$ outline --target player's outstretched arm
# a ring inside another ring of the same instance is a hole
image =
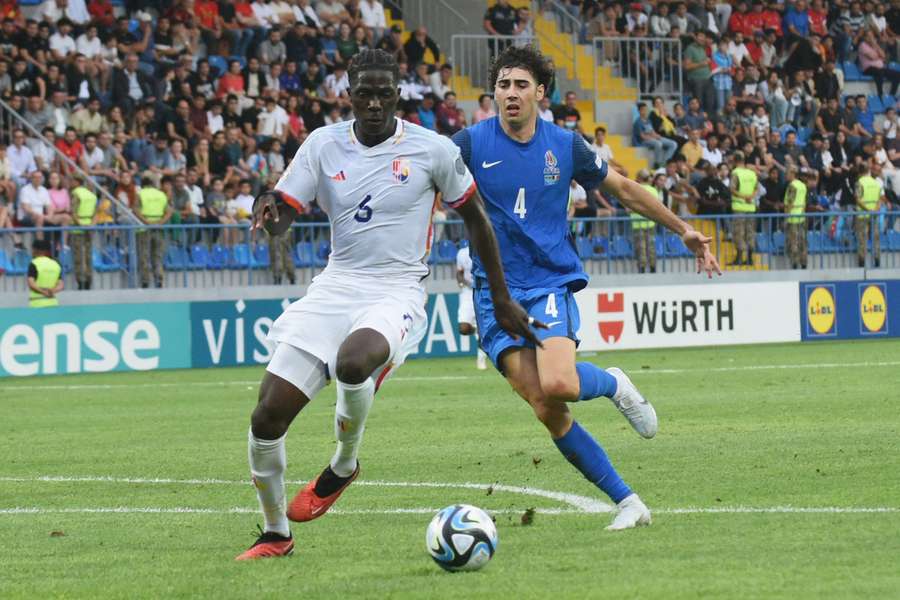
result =
[[[697,261],[697,272],[705,271],[711,279],[713,272],[722,274],[720,267],[715,257],[710,250],[711,238],[696,231],[687,223],[672,212],[648,191],[635,182],[624,177],[611,169],[601,185],[603,190],[610,193],[620,200],[627,208],[640,214],[669,229],[680,236],[685,245],[695,254]]]
[[[498,324],[516,340],[520,336],[541,348],[541,344],[530,327],[547,328],[544,324],[531,318],[521,305],[511,298],[506,282],[501,262],[497,241],[480,197],[476,191],[469,200],[455,209],[463,219],[469,236],[472,251],[479,256],[486,273]]]
[[[277,236],[283,234],[290,227],[298,213],[295,207],[288,203],[281,192],[274,190],[268,190],[258,195],[254,201],[251,225],[251,231],[254,232],[263,227],[269,234]]]

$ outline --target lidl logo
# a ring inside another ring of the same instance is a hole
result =
[[[859,285],[860,297],[860,308],[861,330],[861,334],[880,333],[886,333],[887,313],[887,304],[885,290],[883,284]]]
[[[807,316],[808,332],[811,327],[810,335],[831,335],[835,334],[836,305],[833,286],[818,286],[808,295],[806,312]]]
[[[624,327],[624,293],[615,293],[611,294],[599,293],[597,301],[597,311],[601,316],[598,326],[601,338],[608,343],[613,343],[618,342],[622,335]],[[604,318],[611,318],[616,320],[601,320]]]

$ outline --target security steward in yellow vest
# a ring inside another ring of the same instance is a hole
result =
[[[656,260],[655,237],[656,225],[653,221],[631,210],[630,215],[634,249],[640,274],[648,271],[652,273],[656,273]],[[637,182],[655,197],[659,198],[659,192],[650,182],[650,173],[645,169],[641,169],[637,174]]]
[[[155,286],[159,288],[163,286],[163,258],[165,250],[165,238],[163,229],[143,229],[136,233],[138,247],[139,269],[142,288],[150,287],[151,271],[154,276]],[[168,223],[174,212],[168,197],[159,187],[159,178],[152,176],[146,176],[143,185],[138,193],[138,200],[135,211],[139,219],[144,223],[150,225],[162,225]]]
[[[76,230],[71,231],[70,240],[73,254],[75,278],[79,290],[87,290],[91,289],[92,273],[92,232],[88,230]],[[72,212],[76,225],[87,226],[96,226],[99,217],[97,209],[98,203],[98,196],[84,186],[83,177],[77,173],[72,176],[79,184],[71,191],[72,205]]]
[[[756,172],[746,167],[744,154],[739,151],[734,154],[735,167],[731,171],[732,214],[739,217],[756,213],[755,197],[758,189],[758,177]],[[737,251],[735,259],[730,265],[752,265],[752,254],[755,247],[755,228],[756,220],[752,218],[734,218],[733,222],[732,236]]]
[[[28,269],[27,279],[29,290],[29,306],[35,308],[58,306],[59,302],[55,295],[65,287],[61,276],[62,272],[60,264],[54,259],[50,257],[51,251],[51,243],[46,240],[35,240],[32,247],[33,257]]]
[[[793,269],[801,268],[805,269],[807,265],[807,234],[806,219],[804,215],[806,211],[808,188],[805,181],[808,177],[807,172],[798,173],[797,167],[789,167],[786,173],[787,184],[784,200],[784,211],[788,216],[786,220],[787,254]]]
[[[860,175],[856,185],[856,208],[858,213],[853,221],[858,245],[857,254],[859,267],[865,267],[866,251],[871,229],[872,250],[875,268],[880,266],[880,234],[877,219],[873,213],[877,213],[885,199],[882,185],[876,178],[880,173],[880,166],[873,162],[871,166],[866,163],[862,164]]]

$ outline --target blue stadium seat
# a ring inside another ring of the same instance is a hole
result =
[[[268,268],[270,264],[269,245],[265,243],[260,243],[255,246],[252,256],[251,254],[251,268],[258,269]]]
[[[808,143],[811,136],[813,132],[813,129],[808,127],[801,127],[797,132],[797,142],[802,148]]]
[[[224,57],[216,55],[211,55],[207,57],[211,68],[213,70],[216,72],[216,76],[220,76],[225,73],[228,69],[228,62]]]
[[[438,242],[433,250],[433,254],[437,254],[436,262],[439,264],[454,264],[456,261],[456,255],[458,251],[456,244],[451,240],[442,240]]]
[[[657,234],[654,238],[654,243],[657,257],[663,258],[668,256],[664,235]]]
[[[759,253],[768,254],[772,252],[772,246],[773,246],[771,238],[767,233],[756,233],[756,251]]]
[[[599,259],[606,259],[609,255],[609,242],[608,238],[601,236],[597,236],[592,239],[592,258],[596,260]]]
[[[872,81],[872,77],[863,74],[854,62],[847,61],[843,63],[842,69],[844,73],[844,80],[848,82],[859,81]]]
[[[7,275],[23,275],[27,274],[31,259],[30,253],[23,249],[17,249],[9,263],[9,267],[7,270]]]
[[[810,231],[807,233],[808,253],[815,254],[824,252],[823,234],[818,231]]]
[[[892,230],[888,230],[885,234],[884,246],[891,251],[900,251],[900,232]]]
[[[110,272],[119,270],[124,266],[118,249],[113,246],[109,246],[102,249],[97,247],[92,247],[92,265],[95,272]]]
[[[189,263],[191,269],[202,270],[207,269],[210,261],[209,251],[206,246],[198,243],[193,245],[190,250]]]
[[[681,239],[678,235],[671,233],[665,233],[667,255],[673,257],[688,257],[693,256],[693,253],[686,247]]]
[[[783,254],[785,250],[785,234],[781,231],[777,231],[772,234],[772,254]]]
[[[868,95],[868,104],[871,111],[875,114],[881,114],[885,112],[885,107],[883,103],[881,98],[876,94]]]
[[[9,261],[5,250],[0,249],[0,275],[4,274],[8,270],[9,266]]]
[[[218,244],[213,247],[207,258],[207,268],[211,270],[221,270],[227,268],[231,259],[231,255],[230,250],[226,247]]]
[[[18,0],[18,4],[21,6],[37,6],[41,4],[43,0]]]
[[[793,125],[787,124],[783,124],[778,130],[783,141],[786,137],[789,132],[797,133],[796,127],[795,129]]]
[[[328,257],[331,251],[330,242],[325,240],[319,242],[314,257],[314,266],[323,267],[327,264]]]
[[[298,242],[296,246],[294,260],[296,268],[313,266],[315,254],[314,247],[312,242]]]
[[[73,271],[74,267],[74,260],[72,250],[69,246],[63,246],[61,249],[57,259],[61,265],[63,274],[67,274]]]
[[[250,265],[250,251],[247,244],[236,244],[233,248],[233,252],[229,266],[230,268],[237,269],[247,269]]]
[[[164,268],[169,271],[181,271],[188,268],[188,259],[187,252],[182,248],[176,245],[172,244],[167,247],[163,262],[164,264]]]
[[[839,241],[831,236],[830,233],[824,232],[822,234],[822,246],[823,252],[828,253],[837,253],[841,251],[841,247]]]
[[[578,255],[581,260],[588,260],[592,258],[593,252],[593,243],[591,239],[584,237],[576,237],[576,247]]]
[[[610,256],[613,258],[631,258],[634,254],[633,247],[630,239],[625,236],[614,236],[610,245]]]

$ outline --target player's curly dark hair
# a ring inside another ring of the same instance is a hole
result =
[[[400,77],[399,65],[392,54],[380,49],[368,49],[360,52],[352,58],[348,70],[348,78],[351,86],[358,77],[360,72],[368,70],[383,70],[391,72],[394,78],[395,83],[399,83]]]
[[[543,55],[533,46],[518,47],[510,46],[497,55],[491,65],[489,75],[490,91],[494,88],[501,70],[509,68],[521,68],[529,72],[534,78],[537,84],[542,85],[548,90],[554,76],[554,69],[549,59]]]

